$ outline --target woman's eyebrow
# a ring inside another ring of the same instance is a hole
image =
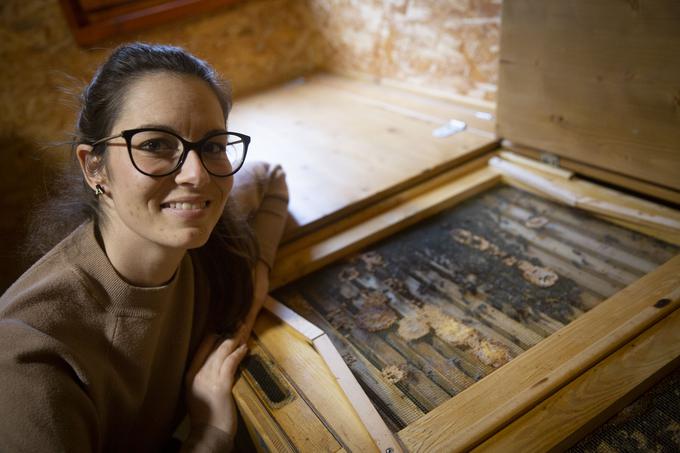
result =
[[[160,124],[155,124],[147,123],[149,124],[144,124],[139,127],[139,129],[147,128],[164,130],[173,133],[177,135],[182,136],[178,131],[171,127],[166,125]],[[212,129],[203,134],[203,137],[207,136],[211,134],[220,133],[225,133],[228,131],[225,129]]]

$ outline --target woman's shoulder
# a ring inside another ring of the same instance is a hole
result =
[[[0,319],[14,317],[20,312],[26,315],[34,311],[43,318],[51,311],[61,312],[64,304],[58,304],[61,300],[78,301],[87,295],[90,291],[81,271],[78,258],[87,256],[90,240],[89,236],[91,226],[84,223],[32,265],[0,298]]]

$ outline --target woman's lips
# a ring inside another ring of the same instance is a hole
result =
[[[174,201],[161,204],[161,209],[166,212],[178,217],[185,219],[196,219],[204,216],[208,211],[210,204],[210,200],[206,200],[202,201]]]

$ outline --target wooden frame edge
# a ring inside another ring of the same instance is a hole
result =
[[[619,411],[661,378],[680,361],[680,309],[676,310],[574,380],[520,418],[480,445],[475,451],[535,451],[562,450],[568,448],[594,428]]]

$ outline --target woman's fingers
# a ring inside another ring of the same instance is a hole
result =
[[[232,353],[228,355],[222,363],[220,369],[220,375],[231,378],[235,375],[238,366],[243,359],[247,355],[248,349],[246,344],[242,344],[232,352]]]

